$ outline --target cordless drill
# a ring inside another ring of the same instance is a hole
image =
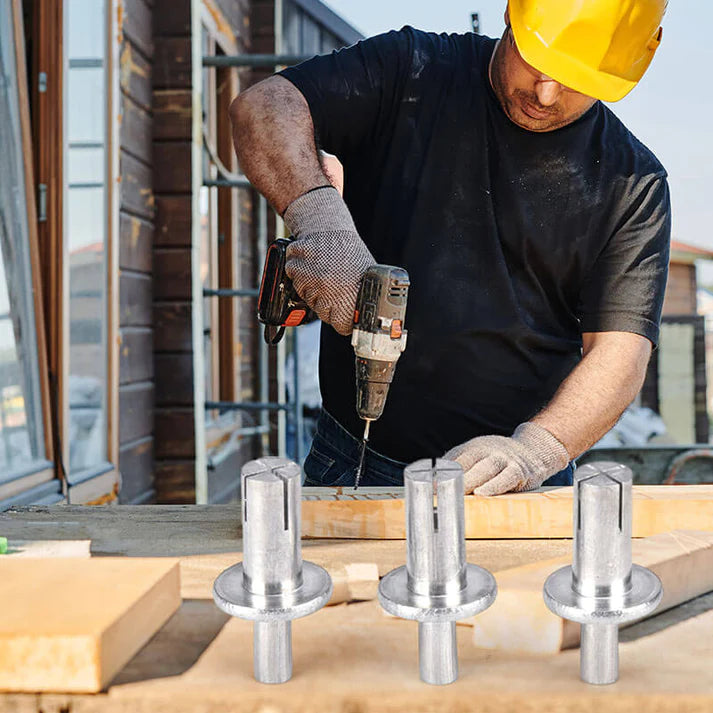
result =
[[[371,423],[382,415],[398,359],[406,347],[407,335],[404,325],[410,280],[407,272],[401,268],[384,265],[375,265],[367,269],[362,278],[355,308],[352,343],[355,353],[356,381],[356,403],[358,415],[365,423],[361,454],[356,477],[356,488],[359,484]],[[265,325],[265,340],[272,346],[281,341],[286,326],[298,326],[316,317],[300,297],[285,272],[286,251],[292,239],[278,239],[268,247],[258,301],[258,320]]]
[[[384,265],[373,265],[363,275],[355,309],[352,342],[355,354],[356,382],[356,406],[359,417],[365,421],[365,426],[361,454],[356,477],[355,490],[359,485],[371,423],[382,415],[398,359],[406,347],[407,335],[404,324],[410,280],[407,272],[401,268]]]

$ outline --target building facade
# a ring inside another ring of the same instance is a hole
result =
[[[285,407],[260,412],[249,404],[284,401],[284,353],[265,353],[256,322],[254,295],[266,243],[282,228],[250,187],[216,187],[223,179],[238,176],[227,111],[233,96],[273,70],[203,66],[203,57],[286,53],[310,55],[353,43],[361,35],[318,0],[7,0],[0,9],[0,143],[7,164],[0,189],[0,485],[0,507],[23,503],[220,502],[235,497],[240,463],[262,452],[285,450]]]

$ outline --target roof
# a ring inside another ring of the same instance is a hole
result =
[[[365,36],[325,4],[319,0],[292,0],[294,4],[301,8],[317,22],[343,42],[348,45],[354,44],[365,37]]]
[[[671,244],[671,262],[692,263],[698,260],[713,260],[713,251],[672,239]]]

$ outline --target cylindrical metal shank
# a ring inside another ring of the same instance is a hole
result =
[[[586,597],[609,597],[613,605],[631,589],[632,479],[631,469],[615,463],[599,463],[580,468],[575,473],[574,524],[574,551],[572,573],[574,591]],[[615,682],[618,677],[618,624],[584,624],[581,630],[580,661],[580,676],[585,682],[602,685]]]
[[[268,684],[277,684],[286,682],[292,677],[292,670],[291,621],[255,621],[253,625],[254,667],[254,676],[257,681]]]
[[[420,622],[418,627],[419,631],[419,657],[420,677],[426,683],[434,685],[447,685],[458,679],[458,664],[456,630],[456,621],[450,622]]]
[[[462,468],[454,462],[422,460],[406,467],[404,475],[407,534],[407,556],[408,588],[415,593],[423,596],[444,595],[461,591],[466,585],[465,567],[466,563],[464,531],[464,492]],[[434,494],[437,502],[434,507]]]
[[[581,629],[580,675],[582,680],[590,684],[603,685],[611,684],[617,681],[619,672],[618,639],[618,624],[582,624]]]
[[[255,594],[264,595],[294,592],[302,583],[301,528],[300,524],[301,504],[301,472],[299,466],[286,459],[267,458],[247,463],[242,471],[244,557],[243,562],[245,589]]]
[[[600,463],[581,467],[575,471],[573,579],[573,588],[581,595],[589,597],[620,597],[631,589],[632,562],[631,547],[632,525],[632,473],[629,468],[613,463]]]

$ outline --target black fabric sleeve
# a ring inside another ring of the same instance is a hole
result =
[[[396,112],[406,79],[410,71],[414,35],[411,27],[373,37],[328,55],[318,56],[279,73],[297,87],[306,99],[312,115],[319,147],[337,156],[343,163],[371,139],[392,130]]]
[[[626,200],[626,210],[608,244],[599,256],[581,293],[579,315],[582,332],[622,331],[635,333],[646,337],[657,347],[661,316],[668,271],[671,230],[671,214],[669,188],[665,175],[658,174],[641,178],[639,191],[628,193]]]

